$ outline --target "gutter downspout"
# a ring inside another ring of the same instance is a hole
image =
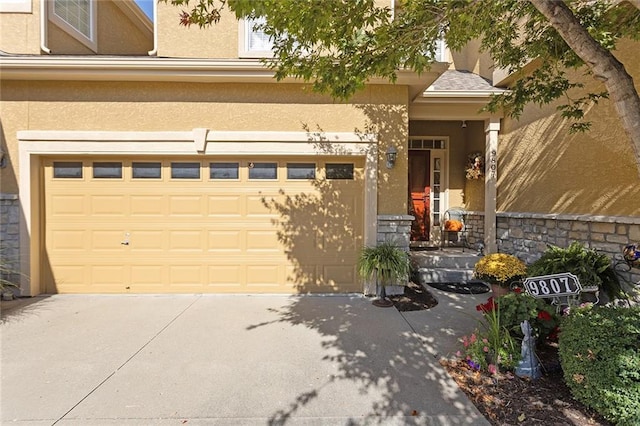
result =
[[[154,38],[153,45],[153,49],[147,53],[150,56],[157,56],[158,44],[158,16],[157,12],[158,4],[158,0],[153,1],[153,40]]]
[[[40,0],[40,50],[47,54],[51,54],[51,50],[47,47],[48,39],[47,25],[48,21],[46,0]]]

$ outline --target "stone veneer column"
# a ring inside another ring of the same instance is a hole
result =
[[[497,192],[496,188],[498,167],[498,135],[500,128],[500,118],[490,118],[487,122],[487,126],[485,130],[486,135],[485,154],[485,200],[484,235],[485,253],[493,253],[497,251],[496,234],[496,222]]]
[[[3,278],[13,281],[17,284],[19,283],[20,257],[20,232],[19,228],[20,212],[18,197],[16,194],[8,194],[0,193],[0,238],[2,251],[0,255],[4,264],[15,273]]]
[[[377,235],[376,240],[378,244],[385,242],[390,242],[409,253],[409,248],[411,225],[415,217],[408,215],[377,215]],[[387,293],[391,295],[394,294],[401,294],[404,290],[403,286],[408,283],[408,276],[405,282],[398,286],[387,286]],[[375,294],[375,282],[365,284],[365,294]]]

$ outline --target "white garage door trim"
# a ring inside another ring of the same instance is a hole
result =
[[[40,156],[56,154],[116,155],[201,155],[235,156],[245,154],[259,155],[316,156],[356,156],[365,158],[364,231],[364,245],[375,245],[377,228],[377,180],[378,158],[376,135],[347,132],[319,133],[297,132],[219,132],[206,129],[195,129],[191,132],[130,132],[80,131],[21,131],[17,134],[19,142],[19,192],[22,211],[21,226],[21,268],[24,276],[21,283],[22,294],[32,296],[40,294],[40,247],[43,236],[41,228],[41,213],[38,201],[42,190]],[[370,287],[372,283],[365,283],[366,288]]]

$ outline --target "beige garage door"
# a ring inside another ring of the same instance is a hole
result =
[[[357,253],[363,242],[363,163],[352,158],[236,158],[232,159],[200,158],[66,158],[44,159],[44,182],[45,238],[42,276],[48,293],[287,293],[362,291],[355,269]]]

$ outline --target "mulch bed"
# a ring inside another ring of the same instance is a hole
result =
[[[442,360],[441,363],[460,387],[492,425],[589,425],[610,426],[611,424],[594,411],[575,400],[564,382],[558,360],[557,345],[549,344],[538,349],[537,354],[542,362],[543,374],[541,378],[534,380],[518,377],[509,372],[492,376],[472,369],[463,360]]]
[[[491,375],[473,370],[463,360],[442,360],[441,363],[462,390],[492,425],[537,425],[612,426],[605,419],[573,398],[563,379],[559,361],[557,344],[550,343],[540,346],[536,351],[543,368],[543,376],[536,380],[520,378],[509,372]],[[411,283],[405,289],[404,294],[389,297],[399,311],[408,311],[428,309],[437,305],[437,301],[421,284]]]
[[[401,312],[423,310],[431,308],[437,305],[437,299],[421,285],[410,281],[409,284],[405,286],[403,295],[399,295],[387,296],[393,303],[397,310]]]

